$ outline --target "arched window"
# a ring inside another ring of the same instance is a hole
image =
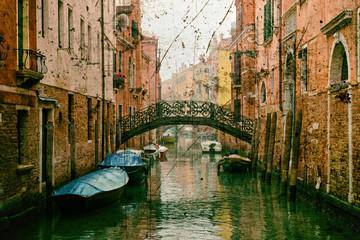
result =
[[[265,102],[266,104],[266,91],[265,82],[263,82],[261,86],[260,95],[260,102],[264,104]]]
[[[349,77],[348,74],[349,69],[348,68],[348,64],[346,52],[344,46],[342,42],[337,42],[339,43],[336,43],[334,48],[332,54],[330,69],[330,85],[332,85],[340,83],[347,81]]]

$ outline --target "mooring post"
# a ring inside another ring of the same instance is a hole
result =
[[[260,118],[257,118],[257,127],[255,133],[255,144],[253,156],[252,163],[252,168],[256,173],[257,169],[258,156],[259,142],[260,144],[259,140],[261,129],[261,122]]]
[[[53,178],[52,174],[53,170],[53,144],[54,126],[53,122],[49,122],[46,124],[47,132],[46,155],[46,204],[47,212],[50,216],[52,213],[52,202],[50,196],[52,195],[53,189]]]
[[[95,122],[95,168],[96,168],[99,162],[99,141],[100,131],[99,122],[97,119]]]
[[[109,149],[110,144],[109,143],[109,125],[108,118],[105,122],[105,152],[103,158],[110,152]]]
[[[262,174],[262,179],[265,180],[266,171],[267,167],[267,161],[269,142],[270,135],[271,117],[271,113],[267,113],[266,125],[265,140],[265,144],[264,148],[263,157],[262,170],[261,168]]]
[[[289,192],[290,190],[290,198],[291,200],[295,200],[296,194],[297,176],[298,172],[298,163],[300,151],[300,139],[302,123],[302,110],[298,110],[296,115],[295,126],[295,130],[293,144],[292,159],[291,172],[290,187]]]
[[[115,143],[114,138],[115,140],[114,135],[114,125],[112,124],[110,124],[110,143],[111,153],[115,153],[115,150],[114,141]]]
[[[272,169],[273,159],[275,142],[276,132],[277,116],[277,112],[273,112],[272,114],[271,123],[270,133],[269,140],[269,144],[267,160],[266,180],[269,183],[271,183],[271,179]]]
[[[253,157],[255,145],[255,134],[257,130],[257,119],[255,119],[253,131],[252,135],[251,144],[251,149],[248,157],[253,161]]]
[[[282,166],[281,181],[281,195],[286,195],[287,193],[288,179],[288,174],[290,158],[291,149],[292,129],[292,119],[293,119],[292,115],[292,111],[289,111],[286,116],[286,125],[285,136],[284,149]]]

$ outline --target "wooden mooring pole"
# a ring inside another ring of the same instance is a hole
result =
[[[271,183],[271,177],[272,171],[273,159],[275,143],[276,132],[277,116],[277,112],[273,112],[272,114],[270,131],[269,142],[267,161],[266,177],[266,181],[269,183]]]
[[[257,170],[258,158],[258,153],[259,145],[260,141],[259,140],[261,129],[261,121],[259,117],[257,120],[257,126],[255,134],[255,144],[253,156],[252,163],[252,167],[254,174]]]
[[[53,192],[53,163],[53,144],[54,126],[53,122],[48,122],[46,125],[47,132],[46,141],[47,139],[46,146],[46,207],[48,215],[52,215],[52,206],[51,195]]]
[[[291,149],[292,129],[292,119],[293,119],[291,110],[289,111],[286,116],[286,123],[285,136],[284,149],[282,166],[281,181],[281,195],[286,195],[287,193],[288,180],[288,176],[290,157]]]
[[[291,170],[290,187],[289,192],[290,190],[290,198],[291,200],[295,200],[296,194],[297,176],[298,172],[298,162],[300,150],[300,139],[302,123],[302,110],[298,110],[296,115],[295,124],[295,128],[293,144],[292,159]]]
[[[97,119],[95,122],[95,168],[96,168],[99,162],[100,155],[99,146],[100,129],[99,122]]]
[[[262,179],[266,180],[265,179],[266,172],[267,166],[267,159],[269,144],[270,133],[271,119],[271,113],[267,113],[266,125],[265,140],[265,144],[264,148],[263,157],[262,170],[261,168],[262,174]]]
[[[255,119],[253,132],[251,142],[251,149],[248,157],[253,161],[254,154],[255,144],[255,137],[257,129],[257,125],[258,125],[257,119]]]

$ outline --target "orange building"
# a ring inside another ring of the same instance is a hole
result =
[[[257,55],[256,60],[256,106],[255,117],[260,119],[261,125],[260,133],[264,133],[267,113],[277,113],[277,123],[273,167],[280,170],[284,153],[284,141],[286,117],[290,111],[294,114],[299,110],[303,112],[298,177],[305,184],[324,193],[328,194],[341,205],[345,202],[360,206],[360,151],[357,147],[360,143],[360,117],[359,112],[360,90],[358,86],[360,73],[359,8],[360,4],[355,1],[277,0],[270,0],[264,1],[256,0],[254,8],[255,14],[255,39]],[[261,160],[265,154],[264,150],[265,134],[260,134],[259,156]]]

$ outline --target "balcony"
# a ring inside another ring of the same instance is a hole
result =
[[[27,49],[17,49],[18,53],[19,64],[18,71],[16,71],[17,85],[24,88],[29,88],[37,84],[43,78],[45,73],[47,73],[47,68],[45,62],[47,58],[43,55],[35,51]]]

